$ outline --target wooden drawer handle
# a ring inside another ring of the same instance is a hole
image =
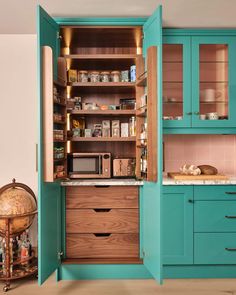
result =
[[[112,234],[110,233],[94,233],[93,235],[97,237],[108,237]]]
[[[96,185],[93,187],[100,188],[107,188],[111,186],[109,185]]]
[[[225,218],[232,219],[236,219],[236,216],[230,216],[226,215]]]
[[[225,194],[234,195],[236,195],[236,192],[225,192]]]
[[[96,212],[109,212],[113,209],[92,209]]]
[[[226,251],[236,251],[236,248],[225,248]]]

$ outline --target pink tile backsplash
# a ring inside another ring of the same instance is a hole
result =
[[[236,175],[236,135],[164,135],[165,151],[164,150],[165,160],[165,172],[175,171],[179,171],[179,168],[184,164],[196,164],[194,165],[208,164],[216,167],[220,173],[232,175]]]

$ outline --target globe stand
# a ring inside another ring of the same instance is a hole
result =
[[[0,231],[0,236],[4,238],[6,243],[5,254],[5,262],[1,263],[0,264],[2,268],[0,272],[0,280],[5,282],[3,289],[4,293],[10,290],[10,281],[27,277],[37,273],[37,259],[33,250],[31,256],[23,259],[16,259],[15,262],[11,256],[10,245],[10,239],[19,235],[23,233],[27,229],[31,226],[33,219],[32,218],[31,223],[27,225],[24,229],[21,229],[21,231],[12,233],[11,230],[11,226],[13,222],[16,218],[33,217],[37,214],[37,210],[29,213],[9,215],[0,215],[0,220],[5,220],[5,231]],[[0,196],[6,189],[18,187],[22,188],[32,195],[37,205],[37,201],[35,196],[32,190],[27,186],[23,184],[15,182],[15,178],[11,184],[6,185],[0,189]]]

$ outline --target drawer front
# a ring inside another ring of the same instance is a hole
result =
[[[236,264],[236,233],[195,233],[194,236],[194,264]]]
[[[67,233],[139,233],[139,209],[66,209],[66,229]]]
[[[124,258],[139,257],[139,234],[111,234],[107,236],[98,235],[92,234],[67,234],[66,239],[66,252],[67,258]]]
[[[139,200],[138,196],[139,188],[134,186],[113,186],[103,187],[87,186],[85,187],[68,187],[66,190],[66,207],[71,209],[80,208],[97,208],[95,209],[102,208],[139,208]]]
[[[197,232],[236,232],[236,201],[196,201],[194,204],[194,231]]]
[[[227,185],[223,186],[219,185],[211,185],[207,186],[195,186],[194,189],[194,200],[236,200],[236,186],[234,185]]]

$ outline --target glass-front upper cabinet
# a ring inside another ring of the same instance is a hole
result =
[[[205,36],[199,37],[192,37],[192,127],[236,127],[236,56],[236,38],[231,36],[227,37],[221,36]]]
[[[178,36],[167,36],[163,38],[163,119],[163,123],[164,127],[189,127],[191,123],[191,90],[190,88],[191,78],[189,74],[191,71],[191,64],[190,55],[191,51],[190,42],[190,37]]]

